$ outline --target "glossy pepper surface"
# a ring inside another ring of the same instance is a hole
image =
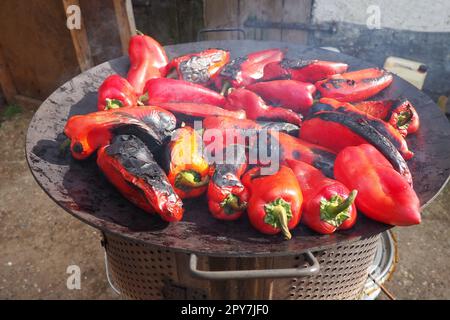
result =
[[[323,111],[314,114],[304,119],[299,137],[305,140],[325,147],[337,153],[348,146],[355,146],[369,143],[376,147],[389,161],[398,172],[408,181],[412,184],[412,178],[408,166],[400,153],[394,145],[377,130],[366,121],[360,117],[355,117],[354,115],[331,111]]]
[[[119,108],[124,107],[137,106],[137,97],[133,87],[131,85],[126,79],[118,75],[112,75],[107,77],[99,88],[98,91],[98,110],[101,111]]]
[[[265,66],[263,79],[264,81],[280,79],[289,79],[312,83],[322,80],[336,74],[340,74],[346,72],[348,68],[348,65],[344,63],[327,61],[315,60],[291,59],[283,59],[282,61],[269,63]]]
[[[268,49],[251,53],[246,56],[235,59],[228,63],[221,71],[215,82],[218,89],[223,89],[223,86],[227,83],[232,87],[236,88],[246,86],[262,78],[264,74],[264,67],[269,63],[283,60],[284,55],[284,51],[279,49]]]
[[[129,50],[130,68],[127,77],[128,82],[134,87],[135,91],[138,96],[142,94],[146,82],[150,79],[164,77],[166,76],[167,72],[166,68],[168,63],[168,59],[164,49],[157,41],[146,35],[138,34],[131,37],[129,44]]]
[[[393,80],[392,74],[384,70],[373,68],[366,69],[332,76],[324,80],[316,82],[315,86],[320,93],[321,97],[332,98],[344,102],[352,102],[365,100],[377,94],[390,85]]]
[[[215,79],[223,68],[230,60],[230,56],[229,51],[218,49],[206,49],[206,50],[196,53],[189,54],[178,57],[172,60],[167,67],[168,73],[175,69],[179,79],[203,85],[208,85],[214,82]]]
[[[247,166],[247,160],[245,150],[245,146],[241,145],[230,145],[223,149],[223,156],[226,161],[214,164],[214,169],[208,186],[207,195],[209,210],[214,217],[221,220],[235,220],[241,217],[246,208],[249,197],[249,193],[240,180]],[[226,157],[227,149],[234,149],[232,159]]]
[[[403,226],[419,224],[421,220],[419,199],[411,186],[406,181],[391,165],[383,156],[379,151],[372,146],[367,144],[363,144],[355,147],[347,147],[339,153],[336,159],[334,172],[337,179],[349,188],[358,190],[358,196],[356,199],[356,205],[359,210],[371,219],[384,223],[394,225]]]
[[[295,112],[305,115],[307,114],[314,101],[314,96],[316,89],[314,85],[312,84],[294,80],[275,80],[271,81],[254,83],[245,88],[256,93],[272,106],[276,106],[284,108],[291,109]]]
[[[323,111],[335,111],[349,115],[358,121],[365,121],[391,142],[406,160],[412,159],[414,153],[409,150],[408,145],[401,133],[388,123],[362,111],[355,107],[350,103],[340,102],[336,100],[328,98],[321,98],[318,103],[311,108],[311,113]]]
[[[420,123],[419,117],[415,108],[407,99],[398,99],[396,100],[363,101],[353,104],[357,109],[372,116],[385,121],[391,125],[399,131],[401,135],[405,137],[409,134],[415,133],[419,129]]]
[[[242,181],[250,192],[250,199],[248,205],[247,211],[250,222],[255,229],[266,234],[277,234],[281,232],[286,240],[292,237],[290,231],[297,226],[301,218],[303,197],[300,187],[296,178],[291,169],[285,166],[280,166],[278,172],[272,175],[261,175],[261,168],[256,167],[245,173]]]
[[[158,107],[150,106],[144,106],[142,107],[127,107],[106,111],[100,111],[84,115],[79,115],[73,116],[67,121],[64,132],[71,141],[70,148],[73,157],[79,160],[86,159],[100,147],[108,144],[114,135],[123,134],[132,134],[136,135],[145,142],[150,151],[155,150],[162,146],[165,139],[170,135],[176,124],[176,120],[173,114]]]
[[[162,103],[174,102],[175,103],[182,102],[195,103],[208,104],[216,106],[223,107],[226,101],[224,97],[218,93],[201,85],[182,80],[180,80],[167,78],[151,79],[146,83],[144,91],[146,104],[155,105]]]
[[[147,212],[156,213],[164,220],[170,222],[181,220],[183,213],[182,202],[173,189],[164,172],[155,161],[151,153],[147,148],[144,143],[134,136],[124,135],[120,135],[113,138],[111,145],[104,146],[98,150],[97,164],[106,177],[118,190],[123,196],[142,209]]]
[[[264,119],[279,120],[295,124],[299,126],[301,123],[301,116],[291,110],[277,107],[272,107],[266,104],[263,99],[253,92],[244,88],[237,88],[239,89],[234,89],[228,94],[227,99],[226,109],[237,111],[240,110],[244,110],[248,119],[256,120],[259,119]]]
[[[209,180],[209,165],[207,160],[203,155],[203,144],[201,136],[192,128],[187,126],[182,128],[177,129],[172,136],[171,140],[166,148],[166,166],[168,179],[173,186],[176,192],[182,199],[195,197],[199,196],[205,192],[207,188]]]
[[[356,223],[357,211],[354,202],[357,192],[356,190],[351,192],[342,183],[332,179],[327,178],[317,169],[307,163],[295,160],[287,160],[288,165],[293,171],[299,183],[303,196],[304,203],[301,222],[316,232],[323,234],[330,234],[338,230],[343,230],[351,228]]]

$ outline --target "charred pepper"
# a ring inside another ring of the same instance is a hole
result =
[[[183,213],[182,202],[173,189],[164,172],[158,165],[153,158],[152,154],[147,148],[144,143],[134,136],[122,135],[114,137],[110,145],[104,146],[98,150],[97,164],[106,177],[118,190],[122,195],[134,204],[147,212],[156,213],[164,220],[170,222],[181,220]]]

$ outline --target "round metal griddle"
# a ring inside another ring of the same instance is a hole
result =
[[[323,237],[302,226],[295,228],[291,241],[284,241],[281,236],[268,236],[259,233],[252,228],[246,218],[232,222],[217,221],[209,215],[205,199],[200,198],[185,202],[186,211],[182,222],[170,224],[163,222],[159,217],[143,212],[124,199],[106,180],[96,166],[94,158],[83,161],[75,161],[69,154],[61,155],[58,147],[65,138],[62,134],[67,119],[71,116],[96,111],[97,89],[107,76],[114,73],[126,75],[129,65],[128,57],[123,57],[102,64],[83,73],[58,88],[41,106],[30,123],[26,143],[26,153],[29,166],[38,183],[53,200],[68,212],[86,223],[103,231],[141,242],[178,251],[215,256],[282,256],[299,254],[308,250],[321,250],[347,241],[363,239],[387,230],[390,226],[378,223],[359,215],[357,224],[350,230]],[[416,107],[421,119],[421,128],[417,134],[408,136],[407,141],[416,156],[408,163],[413,176],[415,189],[423,205],[428,204],[440,191],[448,179],[450,171],[450,124],[430,98],[400,78],[396,77],[393,83],[379,98],[407,97]],[[293,58],[316,59],[347,62],[351,71],[374,66],[355,58],[335,52],[280,42],[241,41],[235,40],[188,43],[165,47],[169,58],[213,47],[229,49],[233,58],[266,48],[288,48],[287,56]]]

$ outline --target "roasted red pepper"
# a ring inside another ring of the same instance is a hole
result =
[[[286,239],[291,239],[292,236],[289,230],[291,230],[297,226],[301,218],[303,197],[297,180],[294,174],[290,168],[285,166],[281,166],[278,172],[272,175],[265,176],[261,175],[260,168],[256,167],[248,171],[244,176],[242,181],[249,190],[251,194],[247,209],[248,217],[252,226],[262,233],[269,234],[276,234],[281,232]]]
[[[211,213],[215,218],[222,220],[235,220],[241,217],[246,208],[249,197],[249,193],[240,180],[247,166],[247,160],[245,150],[245,146],[241,145],[231,145],[223,150],[223,157],[224,161],[221,163],[216,163],[208,186],[207,196],[208,200],[208,206]],[[226,158],[227,148],[233,148],[234,157],[231,159]]]
[[[295,112],[301,113],[305,116],[307,114],[314,101],[314,95],[316,91],[315,85],[294,80],[273,80],[273,81],[253,83],[245,88],[256,93],[271,105],[291,109]]]
[[[98,90],[98,110],[101,111],[118,108],[125,107],[136,106],[138,101],[136,94],[133,87],[131,85],[126,79],[116,74],[117,75],[112,75],[106,78]]]
[[[208,85],[212,83],[222,69],[230,60],[230,55],[228,51],[217,49],[208,49],[200,52],[184,55],[173,59],[167,66],[168,74],[175,68],[179,79],[203,85]]]
[[[221,71],[215,82],[218,89],[222,89],[227,83],[232,87],[236,88],[246,86],[262,78],[264,73],[264,67],[269,63],[283,60],[284,55],[284,51],[277,49],[269,49],[251,53],[246,56],[235,59],[228,63]]]
[[[203,155],[203,147],[202,138],[193,128],[186,126],[175,131],[167,147],[165,156],[168,179],[173,186],[176,192],[182,199],[195,197],[199,196],[205,192],[209,181],[209,166],[208,162]]]
[[[409,134],[415,133],[419,128],[420,124],[419,117],[413,105],[407,99],[399,99],[395,100],[365,101],[353,104],[356,108],[363,112],[385,121],[392,125],[395,128],[405,137]]]
[[[98,152],[97,163],[99,167],[108,179],[118,190],[123,196],[142,209],[147,212],[156,213],[163,219],[170,222],[181,220],[183,213],[182,202],[174,191],[165,174],[153,158],[152,154],[147,148],[144,143],[134,136],[124,135],[119,135],[112,140],[111,144],[100,148]]]
[[[117,134],[134,134],[146,142],[151,151],[155,150],[161,146],[169,134],[175,129],[176,121],[175,117],[169,112],[158,107],[150,106],[145,106],[141,107],[128,107],[106,111],[100,111],[84,115],[79,115],[73,116],[67,121],[64,132],[71,141],[70,147],[73,157],[79,160],[86,159],[100,147],[108,144],[113,136]]]
[[[344,63],[316,60],[288,59],[283,59],[282,61],[269,63],[265,66],[263,81],[282,79],[289,79],[312,83],[322,80],[336,74],[340,74],[346,72],[348,68],[348,65]]]
[[[321,98],[318,103],[311,108],[311,113],[314,113],[322,111],[335,111],[350,115],[357,121],[365,121],[374,128],[392,143],[407,161],[413,157],[413,153],[409,149],[406,141],[399,131],[389,124],[358,109],[349,103],[341,102],[328,98]]]
[[[367,144],[363,144],[355,147],[347,147],[339,153],[336,159],[334,172],[337,179],[349,188],[358,190],[358,196],[356,199],[356,206],[363,213],[370,218],[383,223],[402,226],[419,224],[421,220],[419,199],[413,189],[403,178],[390,164],[379,151],[372,146]]]
[[[313,230],[322,234],[330,234],[338,230],[343,230],[351,228],[356,223],[357,211],[353,202],[357,194],[356,189],[351,192],[340,182],[325,177],[319,170],[308,164],[300,161],[292,160],[287,160],[288,166],[293,170],[302,191],[304,204],[301,222]]]
[[[301,117],[296,113],[291,110],[275,107],[268,106],[261,97],[260,97],[255,93],[244,88],[237,88],[239,89],[234,89],[228,94],[227,99],[226,109],[237,111],[238,110],[244,110],[248,119],[256,120],[259,119],[275,119],[285,121],[299,126],[301,123]]]
[[[142,94],[146,82],[150,79],[164,77],[166,76],[167,72],[166,68],[168,63],[168,59],[164,49],[156,40],[146,35],[139,34],[130,38],[129,49],[130,68],[127,77],[128,82],[134,87],[135,91],[138,96]]]
[[[389,161],[393,166],[407,181],[412,183],[411,173],[404,159],[395,146],[377,130],[364,119],[358,116],[332,111],[323,111],[313,114],[304,120],[300,132],[300,138],[310,142],[318,144],[337,152],[349,146],[356,146],[362,144],[369,143],[376,147]]]
[[[182,121],[185,122],[192,122],[192,120],[203,119],[207,117],[214,116],[220,116],[233,118],[240,119],[246,119],[246,114],[244,110],[233,111],[227,110],[213,105],[196,103],[172,103],[168,103],[159,103],[158,105],[162,108],[166,110],[171,112],[177,116],[178,122]]]
[[[372,68],[332,76],[325,80],[316,82],[315,86],[320,93],[321,97],[332,98],[344,102],[352,102],[365,100],[377,94],[391,84],[393,80],[392,74],[384,70]]]
[[[174,102],[176,103],[181,102],[208,104],[223,107],[226,101],[224,97],[218,93],[201,85],[182,80],[180,80],[167,78],[151,79],[146,83],[144,91],[145,95],[144,101],[151,105],[157,105],[161,103]]]

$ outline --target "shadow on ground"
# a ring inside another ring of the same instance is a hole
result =
[[[106,280],[103,258],[103,251],[100,245],[100,234],[94,229],[80,222],[55,205],[36,184],[27,167],[24,152],[24,139],[33,111],[27,110],[2,123],[0,127],[0,211],[0,299],[116,299],[120,298],[110,289]],[[448,267],[450,248],[450,213],[450,187],[447,187],[443,192],[424,213],[422,225],[408,228],[396,228],[394,232],[398,239],[399,261],[395,272],[386,286],[398,299],[450,299],[450,271]],[[67,268],[72,265],[79,266],[82,273],[80,290],[68,290],[66,284],[68,276]],[[380,299],[387,298],[382,295]]]

